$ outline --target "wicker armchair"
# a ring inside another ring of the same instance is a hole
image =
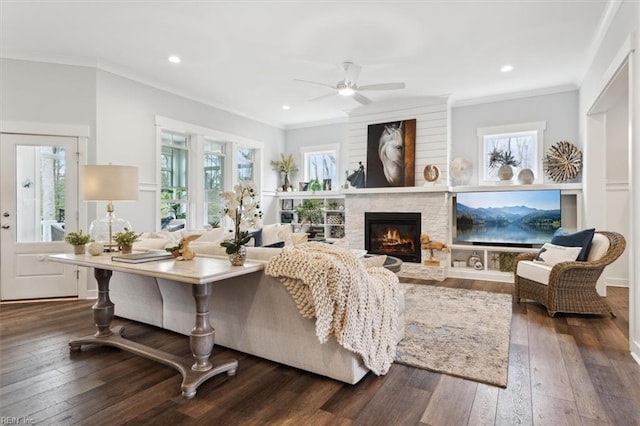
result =
[[[615,317],[611,308],[605,300],[596,292],[596,283],[605,267],[615,261],[624,251],[626,244],[624,237],[620,233],[610,232],[596,232],[608,238],[610,243],[608,250],[599,260],[562,262],[552,266],[547,285],[521,277],[514,273],[514,296],[518,304],[521,298],[530,299],[541,303],[546,307],[549,315],[553,316],[558,312],[589,314],[610,314]],[[537,255],[533,253],[525,253],[516,256],[516,272],[518,262],[525,260],[532,260]]]

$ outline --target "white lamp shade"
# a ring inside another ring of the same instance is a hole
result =
[[[130,201],[134,201],[138,199],[138,171],[137,167],[129,166],[105,165],[84,165],[81,170],[81,176],[83,187],[83,199],[89,201],[112,201],[117,200]]]

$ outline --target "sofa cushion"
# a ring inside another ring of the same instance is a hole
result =
[[[262,237],[263,247],[283,240],[284,234],[279,235],[282,230],[286,230],[287,228],[291,231],[291,224],[271,224],[269,225],[264,225],[262,228]]]
[[[562,228],[559,228],[552,238],[551,243],[556,245],[568,247],[580,247],[582,248],[576,260],[581,261],[586,261],[588,257],[590,246],[594,236],[595,228],[587,229],[574,233],[569,233]]]
[[[543,263],[549,266],[552,266],[560,262],[575,261],[582,249],[581,247],[565,247],[549,243],[545,243],[538,253],[534,261],[538,263]]]
[[[133,243],[133,250],[163,250],[168,247],[175,245],[174,242],[165,238],[144,238],[140,240]]]
[[[552,266],[545,263],[540,262],[528,261],[518,261],[516,275],[523,278],[546,285],[548,285],[549,277],[550,273],[552,269]]]
[[[263,245],[262,233],[262,229],[259,229],[254,231],[250,232],[252,238],[251,242],[253,242],[253,246],[256,247],[262,247]]]
[[[222,241],[224,237],[224,230],[221,228],[215,228],[201,232],[201,236],[195,241],[202,242],[216,242],[218,243]]]

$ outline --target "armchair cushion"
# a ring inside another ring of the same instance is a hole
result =
[[[548,285],[550,273],[553,266],[545,263],[525,260],[526,261],[519,261],[517,265],[516,275],[523,278],[536,282],[541,284]]]
[[[591,244],[594,236],[595,230],[594,228],[584,230],[570,234],[566,232],[563,228],[559,228],[554,235],[551,241],[552,244],[560,246],[571,247],[580,247],[582,248],[576,260],[581,261],[586,261],[588,257]]]
[[[608,238],[604,235],[596,232],[592,241],[588,256],[587,261],[596,261],[601,259],[608,251],[610,246],[610,242]]]

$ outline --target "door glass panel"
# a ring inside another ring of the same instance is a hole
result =
[[[16,180],[17,184],[16,215],[16,238],[18,243],[64,241],[65,223],[65,148],[54,146],[17,145],[16,150]]]

